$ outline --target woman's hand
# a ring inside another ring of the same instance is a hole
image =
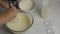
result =
[[[8,16],[6,17],[7,18],[7,22],[13,20],[16,17],[16,14],[17,14],[17,9],[15,7],[12,7],[8,9],[5,14],[6,14],[6,16]],[[8,17],[8,18],[7,17]]]
[[[3,7],[8,8],[10,9],[6,10],[6,12],[0,15],[0,26],[3,26],[7,21],[7,23],[12,20],[15,19],[17,13],[17,9],[14,7],[9,8],[9,4],[7,2],[1,1],[5,4],[2,4],[0,3]],[[5,5],[6,4],[8,5]]]

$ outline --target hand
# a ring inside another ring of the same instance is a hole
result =
[[[4,13],[0,15],[0,27],[3,26],[7,21],[7,23],[12,20],[15,19],[15,18],[17,14],[17,9],[15,7],[11,7],[10,9],[8,4],[9,3],[4,2],[4,4],[2,4],[5,8],[9,8],[8,10]],[[7,4],[7,5],[6,7],[5,4]]]
[[[17,14],[17,9],[14,7],[10,7],[12,8],[9,8],[5,14],[9,17],[8,18],[6,17],[7,18],[7,22],[12,20],[15,19],[15,18]]]

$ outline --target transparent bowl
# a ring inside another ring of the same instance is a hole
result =
[[[33,4],[31,9],[27,11],[23,11],[23,10],[19,8],[22,12],[30,13],[34,11],[34,9],[35,11],[37,7],[35,2],[32,0],[31,0]],[[23,0],[16,0],[18,1],[18,3]]]
[[[15,31],[11,29],[5,24],[6,27],[10,32],[12,32],[12,33],[21,33],[21,32],[24,32],[27,31],[33,25],[34,19],[32,15],[27,13],[20,12],[20,13],[23,13],[24,15],[27,15],[30,19],[31,20],[31,25],[29,25],[29,27],[26,29],[21,31]],[[19,13],[19,12],[18,12]]]

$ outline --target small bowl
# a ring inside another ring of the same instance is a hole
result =
[[[35,2],[32,0],[31,0],[33,4],[31,9],[27,11],[23,11],[23,10],[19,8],[22,12],[29,13],[34,12],[32,11],[36,10],[37,7]],[[20,1],[18,0],[18,2],[23,1],[21,0]]]

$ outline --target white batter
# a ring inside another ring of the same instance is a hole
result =
[[[7,27],[15,31],[22,31],[26,29],[31,25],[31,21],[29,17],[26,15],[22,13],[18,13],[16,19],[6,24]]]

